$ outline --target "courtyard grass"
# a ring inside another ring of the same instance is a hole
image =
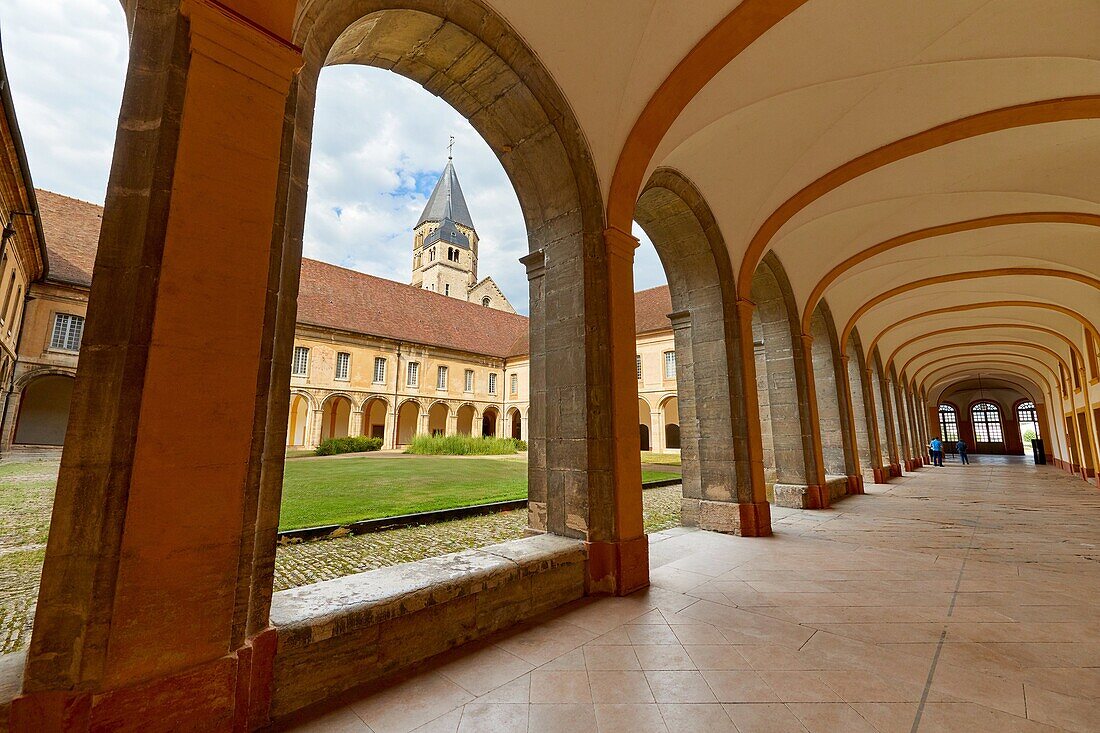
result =
[[[525,461],[438,456],[371,457],[332,460],[292,461],[286,463],[279,529],[284,530],[331,524],[348,524],[354,521],[468,506],[477,504],[524,499],[527,494],[527,465]],[[643,482],[670,479],[669,472],[643,471]]]
[[[681,456],[679,452],[660,453],[643,451],[641,455],[642,464],[677,466],[681,466]]]

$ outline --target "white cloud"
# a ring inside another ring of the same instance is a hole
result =
[[[448,136],[455,135],[455,165],[481,240],[479,276],[491,275],[521,312],[527,311],[527,280],[519,258],[528,252],[526,233],[517,197],[504,171],[486,143],[460,114],[418,85],[391,72],[362,66],[340,66],[323,70],[318,88],[304,246],[307,256],[407,283],[411,276],[411,231],[445,162]],[[95,202],[104,200],[127,61],[127,32],[119,0],[0,0],[4,53],[34,180],[37,186]],[[638,290],[665,282],[663,269],[649,241],[642,235],[634,271]]]

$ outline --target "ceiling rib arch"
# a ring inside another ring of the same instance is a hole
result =
[[[1032,330],[1053,336],[1064,342],[1080,360],[1082,355],[1079,349],[1069,338],[1055,330],[1044,327],[1028,324],[998,323],[996,324],[975,324],[936,330],[921,335],[908,340],[893,350],[885,364],[886,369],[892,365],[899,352],[906,347],[928,338],[953,333],[976,330],[983,330],[996,328]],[[968,344],[961,344],[958,346],[965,346]]]
[[[939,284],[969,280],[1010,276],[1033,276],[1056,277],[1076,281],[1100,290],[1100,279],[1081,273],[1064,270],[1024,267],[994,268],[985,270],[958,272],[924,278],[901,285],[879,294],[867,301],[856,310],[846,324],[842,334],[842,342],[849,336],[861,317],[876,306],[889,299],[921,288]]]
[[[805,303],[802,318],[803,332],[807,332],[809,325],[809,316],[832,284],[845,273],[868,259],[900,247],[935,237],[987,228],[1020,224],[1051,223],[1077,224],[1100,227],[1100,215],[1074,212],[1026,212],[993,215],[933,226],[912,231],[880,242],[853,255],[834,267],[819,280]]]
[[[903,159],[952,143],[990,133],[1020,127],[1072,120],[1100,118],[1100,95],[1087,95],[1026,103],[978,113],[919,132],[868,152],[832,170],[806,186],[771,213],[754,235],[742,260],[737,277],[739,299],[751,300],[745,282],[750,279],[772,239],[789,220],[811,203],[844,184],[864,174]]]

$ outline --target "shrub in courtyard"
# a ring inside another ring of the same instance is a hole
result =
[[[323,441],[314,452],[319,456],[326,456],[346,453],[376,451],[382,448],[382,440],[378,438],[362,436],[348,436],[350,437],[334,438]]]
[[[461,435],[439,436],[417,435],[406,449],[405,453],[421,455],[503,455],[514,454],[521,450],[526,450],[526,443],[511,438],[477,437]]]

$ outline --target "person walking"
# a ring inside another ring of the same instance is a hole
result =
[[[934,466],[943,467],[943,445],[941,441],[938,437],[934,437],[931,441],[929,445],[932,460]]]
[[[968,455],[967,453],[968,449],[967,443],[960,438],[956,445],[960,460],[962,464],[969,464]]]

